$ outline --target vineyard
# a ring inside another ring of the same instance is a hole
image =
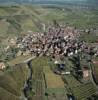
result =
[[[64,83],[60,76],[57,75],[53,73],[49,66],[49,58],[44,58],[45,57],[41,58],[37,58],[32,61],[33,73],[33,77],[32,75],[33,81],[33,87],[35,94],[33,97],[34,100],[55,100],[53,99],[60,100],[66,100],[65,97],[65,92]],[[47,96],[45,95],[46,93],[47,95]]]
[[[45,73],[45,77],[47,85],[47,88],[64,88],[64,83],[59,75],[54,74],[50,68],[48,67],[50,66],[45,66],[44,69],[46,69],[44,73]],[[46,72],[46,70],[47,70],[47,71]]]
[[[67,85],[67,87],[66,87],[68,92],[70,93],[70,92],[74,95],[77,100],[83,100],[96,93],[96,89],[93,84],[92,82],[82,83],[81,83],[77,80],[71,75],[67,75],[69,76],[65,76],[63,77],[64,81]],[[69,89],[69,90],[68,91],[68,89]]]
[[[36,96],[35,94],[35,99],[33,100],[43,100],[43,75],[41,67],[39,68],[36,67],[36,71],[35,75],[36,81],[35,80],[36,84],[35,90],[36,88],[35,92]]]
[[[43,88],[43,68],[40,64],[40,66],[37,66],[37,63],[35,67],[32,62],[34,72],[33,77],[35,85],[34,86],[35,94],[33,98],[35,100],[43,100],[43,91],[44,93]]]
[[[80,86],[72,88],[74,94],[77,99],[77,100],[81,100],[86,98],[94,94],[95,94],[96,90],[96,89],[92,83],[91,82],[89,83],[80,85]]]
[[[63,80],[62,80],[61,76],[55,74],[51,69],[49,65],[48,66],[44,66],[44,72],[45,76],[46,86],[47,86],[45,90],[46,92],[47,94],[48,92],[48,100],[66,100],[66,93]],[[52,62],[51,63],[53,66]]]
[[[70,87],[72,87],[79,86],[81,83],[75,79],[72,75],[66,75],[68,76],[64,75],[63,78],[66,84]]]
[[[43,57],[35,58],[32,62],[33,74],[32,78],[33,82],[32,86],[34,91],[34,95],[32,100],[67,100],[67,95],[65,94],[70,94],[70,93],[74,95],[77,100],[81,100],[84,99],[82,100],[86,99],[84,100],[88,99],[86,98],[96,93],[96,89],[93,84],[93,83],[90,82],[90,81],[86,83],[82,83],[77,80],[73,75],[62,75],[64,76],[57,75],[52,71],[50,66],[52,65],[53,68],[53,66],[55,67],[52,61],[49,60],[49,58]]]

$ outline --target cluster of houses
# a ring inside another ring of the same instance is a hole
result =
[[[6,53],[8,49],[13,46],[13,47],[18,48],[18,53],[17,51],[16,56],[27,55],[32,54],[30,55],[41,56],[50,56],[56,61],[54,62],[58,62],[62,57],[67,56],[69,57],[79,53],[80,52],[84,52],[89,54],[93,54],[94,56],[98,56],[98,49],[97,45],[90,45],[84,42],[85,41],[81,41],[79,40],[80,32],[80,31],[73,27],[67,26],[59,26],[57,27],[53,26],[49,26],[47,32],[34,32],[30,31],[26,34],[23,36],[16,37],[14,38],[10,38],[8,41],[10,45],[8,45],[5,49]]]
[[[6,66],[4,62],[0,62],[0,70],[2,70],[6,68]]]
[[[49,56],[53,58],[55,64],[60,64],[60,67],[60,68],[58,66],[59,72],[57,69],[56,73],[57,73],[61,74],[61,73],[62,72],[62,74],[70,74],[71,73],[70,71],[64,72],[62,70],[63,70],[64,65],[61,64],[60,63],[61,60],[64,57],[68,57],[76,55],[82,52],[83,52],[90,55],[98,56],[98,47],[95,45],[90,45],[84,42],[85,41],[80,41],[79,38],[80,34],[78,30],[76,28],[67,26],[65,27],[61,26],[63,27],[55,27],[51,26],[53,27],[49,27],[47,32],[39,33],[41,32],[33,32],[29,31],[28,34],[24,34],[26,35],[20,37],[20,35],[16,40],[15,38],[15,42],[12,38],[10,41],[10,42],[12,45],[16,45],[16,46],[19,50],[17,54],[15,55],[19,56],[24,55],[24,56],[26,55],[43,56]],[[89,75],[89,70],[85,67],[81,69],[83,73],[83,77],[87,78]],[[60,72],[60,69],[62,71]]]
[[[63,28],[59,27],[60,28],[51,27],[48,32],[40,33],[29,32],[27,35],[20,39],[19,37],[17,40],[17,47],[20,48],[21,51],[19,51],[21,55],[23,52],[23,55],[25,51],[26,54],[30,54],[28,53],[40,56],[44,55],[49,56],[55,57],[56,59],[56,56],[64,55],[69,56],[73,55],[74,53],[78,53],[79,49],[79,47],[77,46],[82,45],[77,43],[77,39],[76,38],[79,34],[77,30],[71,27],[61,27]]]
[[[59,57],[60,59],[60,56],[71,56],[78,53],[78,52],[82,52],[82,51],[87,53],[91,53],[93,51],[95,56],[98,56],[98,47],[96,46],[94,46],[94,47],[88,44],[83,41],[79,41],[79,38],[78,38],[80,35],[78,31],[73,27],[65,26],[67,27],[49,27],[48,31],[46,32],[41,33],[39,32],[27,32],[29,33],[22,37],[19,37],[17,38],[17,42],[13,42],[13,40],[11,40],[11,43],[14,44],[16,43],[17,48],[19,48],[18,56],[22,55],[26,55],[30,54],[38,56],[46,55],[44,56],[50,56],[54,58],[58,58]]]

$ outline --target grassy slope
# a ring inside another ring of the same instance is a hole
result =
[[[67,23],[71,25],[73,25],[80,28],[83,27],[81,28],[89,27],[93,27],[98,25],[98,19],[97,21],[98,15],[98,11],[76,9],[65,8],[65,10],[61,10],[63,9],[56,7],[58,8],[51,8],[43,7],[36,5],[38,6],[23,6],[19,7],[21,6],[13,7],[0,7],[0,27],[1,25],[0,30],[0,36],[13,35],[17,35],[17,33],[19,34],[21,32],[25,32],[29,30],[37,31],[41,31],[42,30],[42,26],[41,23],[46,23],[46,24],[50,23],[54,20],[56,20],[61,23]]]
[[[22,64],[18,65],[17,65],[12,68],[11,68],[3,73],[3,74],[0,75],[0,100],[20,100],[19,97],[21,96],[23,87],[24,85],[25,80],[27,79],[28,71],[27,67],[26,66],[28,65]],[[2,93],[1,91],[2,89]]]
[[[3,100],[20,100],[18,97],[14,95],[2,88],[0,88],[0,99]]]

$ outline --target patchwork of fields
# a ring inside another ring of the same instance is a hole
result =
[[[43,57],[39,57],[32,60],[32,67],[33,71],[32,78],[32,91],[29,95],[31,99],[32,100],[68,100],[65,98],[67,98],[66,94],[72,93],[77,99],[78,100],[86,99],[88,97],[96,93],[96,89],[92,83],[90,81],[84,84],[78,81],[74,76],[70,75],[65,75],[61,76],[54,74],[50,66],[52,65],[53,68],[53,66],[55,67],[53,63],[50,59],[51,58]],[[23,98],[23,92],[22,92],[24,84],[28,76],[28,68],[26,64],[18,64],[19,62],[16,59],[17,63],[17,65],[14,66],[16,67],[11,67],[9,70],[4,73],[5,72],[0,72],[0,79],[3,81],[0,81],[0,99],[2,100],[2,97],[4,100],[8,100],[6,98],[10,99],[11,100],[20,100],[20,97]],[[25,59],[23,58],[21,58],[21,61]],[[13,65],[16,64],[16,63],[12,63]],[[7,81],[8,83],[5,82]],[[5,94],[6,96],[3,95]]]
[[[64,8],[60,8],[59,6],[55,7],[43,7],[39,5],[40,6],[36,5],[38,6],[7,6],[9,7],[1,6],[0,9],[0,37],[4,37],[11,36],[11,37],[17,35],[21,33],[26,33],[26,32],[31,30],[32,31],[43,31],[43,27],[42,25],[43,23],[46,24],[46,28],[48,24],[53,23],[54,19],[55,20],[60,23],[65,23],[69,25],[75,26],[79,28],[89,28],[96,27],[98,24],[98,19],[97,21],[98,15],[98,11],[96,10],[78,9]]]
[[[33,100],[39,100],[38,98],[40,98],[40,100],[44,100],[44,99],[47,100],[52,100],[54,99],[54,95],[56,96],[55,99],[57,100],[61,99],[59,100],[65,100],[66,96],[65,98],[65,92],[64,83],[60,76],[57,75],[53,73],[49,66],[49,58],[43,57],[44,58],[39,59],[41,58],[38,58],[32,62],[33,70],[34,70],[33,79],[35,81],[32,81],[36,84],[33,86],[35,89],[35,93],[34,98],[37,98],[35,99]],[[48,92],[48,96],[45,96],[45,94],[47,94]]]
[[[46,94],[47,92],[49,96],[48,97],[49,100],[55,100],[53,99],[58,100],[66,100],[65,89],[63,79],[62,81],[61,76],[57,75],[54,73],[53,72],[50,68],[49,66],[44,66],[45,79],[46,83],[46,90],[45,88]]]

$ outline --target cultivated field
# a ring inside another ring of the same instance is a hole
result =
[[[54,74],[50,69],[48,66],[45,66],[44,68],[45,72],[44,70],[46,82],[47,86],[47,88],[64,88],[64,83],[59,75]],[[47,71],[46,72],[46,70],[47,70]]]
[[[32,79],[33,83],[32,86],[34,90],[35,94],[32,98],[34,100],[43,100],[44,98],[44,83],[43,70],[43,66],[45,63],[44,59],[46,58],[41,58],[43,59],[39,58],[37,58],[32,61],[33,74]]]
[[[93,84],[94,83],[89,82],[91,83],[83,84],[79,85],[81,86],[74,87],[72,88],[74,96],[78,99],[76,100],[82,100],[96,93],[96,89]]]
[[[33,97],[34,100],[52,100],[54,99],[54,95],[52,94],[55,94],[56,98],[56,100],[66,100],[65,97],[65,92],[64,83],[61,78],[60,76],[54,74],[50,68],[49,65],[49,60],[50,62],[49,58],[45,57],[43,57],[39,58],[41,57],[37,58],[32,61],[33,73],[33,87],[35,91],[35,95]],[[44,93],[48,93],[49,95],[48,97],[44,95],[46,94]]]
[[[75,96],[77,100],[88,100],[86,98],[96,93],[96,89],[92,82],[84,83],[84,84],[75,79],[72,75],[67,75],[69,76],[65,76],[63,77],[65,81],[65,84],[67,84],[66,88],[67,90],[67,92],[71,93],[70,92]]]

